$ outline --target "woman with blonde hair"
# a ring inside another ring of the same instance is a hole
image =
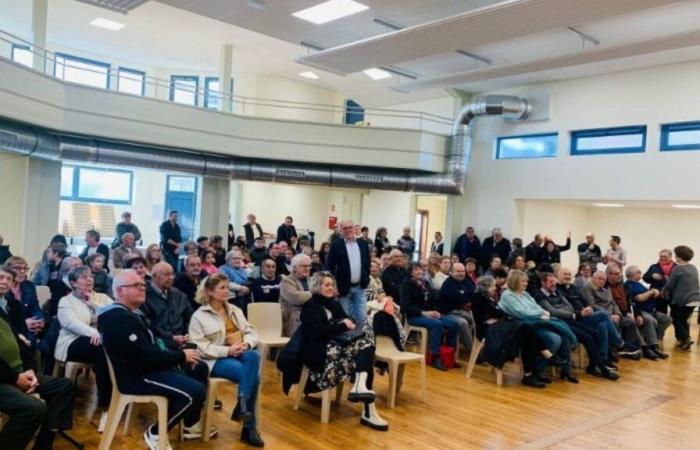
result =
[[[577,339],[571,330],[565,322],[555,317],[551,317],[550,313],[539,306],[526,290],[529,278],[524,271],[515,269],[509,272],[506,282],[508,288],[503,293],[498,303],[499,308],[512,317],[534,328],[536,333],[550,351],[558,356],[564,363],[561,367],[561,378],[572,383],[578,383],[578,379],[571,374],[571,349],[577,345]],[[545,366],[541,359],[536,376],[539,380],[546,383],[552,381],[543,374]]]
[[[243,421],[241,441],[255,447],[264,447],[264,442],[257,431],[257,419],[255,415],[258,388],[260,381],[259,375],[261,362],[259,353],[255,349],[257,342],[257,333],[247,321],[241,309],[228,303],[230,281],[223,273],[215,273],[202,281],[199,285],[195,297],[197,302],[202,305],[191,318],[189,329],[189,335],[209,369],[211,377],[223,378],[239,384],[238,391],[238,402],[230,419]]]
[[[145,259],[147,263],[148,270],[150,271],[154,265],[162,261],[163,261],[162,256],[161,250],[159,244],[152,244],[147,247],[145,254]]]

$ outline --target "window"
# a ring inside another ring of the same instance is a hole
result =
[[[220,109],[221,102],[224,97],[228,97],[228,93],[221,92],[219,80],[217,77],[205,77],[204,107],[214,109]],[[230,92],[233,93],[233,78],[231,80]],[[232,99],[229,100],[232,105]]]
[[[661,132],[661,138],[660,151],[666,151],[691,150],[700,150],[700,122],[687,122],[683,123],[678,123],[662,125]]]
[[[131,171],[72,166],[62,166],[60,191],[61,199],[66,200],[105,203],[130,204],[132,199],[132,187],[133,175]]]
[[[29,46],[20,45],[12,44],[12,60],[18,63],[29,67],[33,67],[33,54]]]
[[[145,73],[137,70],[120,67],[118,71],[118,84],[117,89],[118,91],[135,95],[142,96],[145,94]]]
[[[626,153],[642,153],[645,151],[646,139],[646,126],[631,126],[629,127],[623,127],[573,131],[571,134],[571,155],[605,154]]]
[[[496,144],[496,159],[540,158],[545,157],[553,157],[557,156],[558,150],[558,133],[550,133],[546,134],[538,134],[518,136],[498,137]]]
[[[344,124],[355,124],[358,122],[363,122],[365,117],[365,111],[363,107],[356,102],[352,100],[348,99],[345,105],[345,111]]]
[[[59,53],[55,54],[54,76],[60,79],[81,84],[109,89],[110,68],[109,64]]]
[[[196,106],[198,103],[198,88],[199,78],[195,76],[183,76],[173,75],[171,77],[170,92],[170,100],[179,103]]]

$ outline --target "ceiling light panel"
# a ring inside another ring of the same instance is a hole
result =
[[[384,79],[391,78],[392,75],[388,72],[384,70],[377,68],[372,68],[364,70],[364,72],[367,76],[376,81]]]
[[[307,71],[305,72],[299,73],[298,75],[302,77],[314,80],[318,80],[320,77],[315,73],[311,71]]]
[[[295,17],[320,25],[367,10],[369,7],[353,0],[330,0],[312,7],[291,14]]]
[[[90,22],[91,25],[112,31],[116,31],[120,30],[125,27],[125,24],[107,19],[99,17]]]
[[[611,208],[622,208],[626,206],[624,204],[616,203],[594,203],[594,206],[598,207]]]
[[[682,209],[700,209],[700,205],[686,204],[673,204],[672,206],[673,208]]]

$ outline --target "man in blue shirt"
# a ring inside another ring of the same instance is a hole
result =
[[[663,337],[667,328],[671,325],[672,321],[669,316],[656,310],[656,301],[660,294],[659,290],[654,288],[648,289],[640,282],[642,275],[642,271],[636,266],[629,266],[625,272],[627,280],[624,284],[628,297],[633,303],[633,309],[635,318],[637,325],[641,332],[647,348],[659,358],[663,359],[668,358],[668,354],[662,352],[658,343],[663,341]]]

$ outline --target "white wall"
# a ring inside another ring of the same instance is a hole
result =
[[[446,196],[430,196],[418,195],[416,201],[416,209],[424,210],[428,211],[428,227],[426,247],[425,246],[426,252],[430,252],[430,246],[434,240],[434,232],[439,231],[445,236],[445,225],[447,200]],[[446,249],[445,249],[445,254],[450,252]],[[414,238],[418,238],[414,232]],[[412,222],[412,228],[414,226]]]
[[[415,220],[414,216],[415,212],[415,203],[412,198],[413,196],[407,193],[371,190],[369,194],[362,197],[362,224],[370,228],[370,235],[374,236],[376,229],[382,226],[386,227],[388,231],[388,237],[393,246],[397,239],[401,236],[403,227],[408,226],[413,227]]]

